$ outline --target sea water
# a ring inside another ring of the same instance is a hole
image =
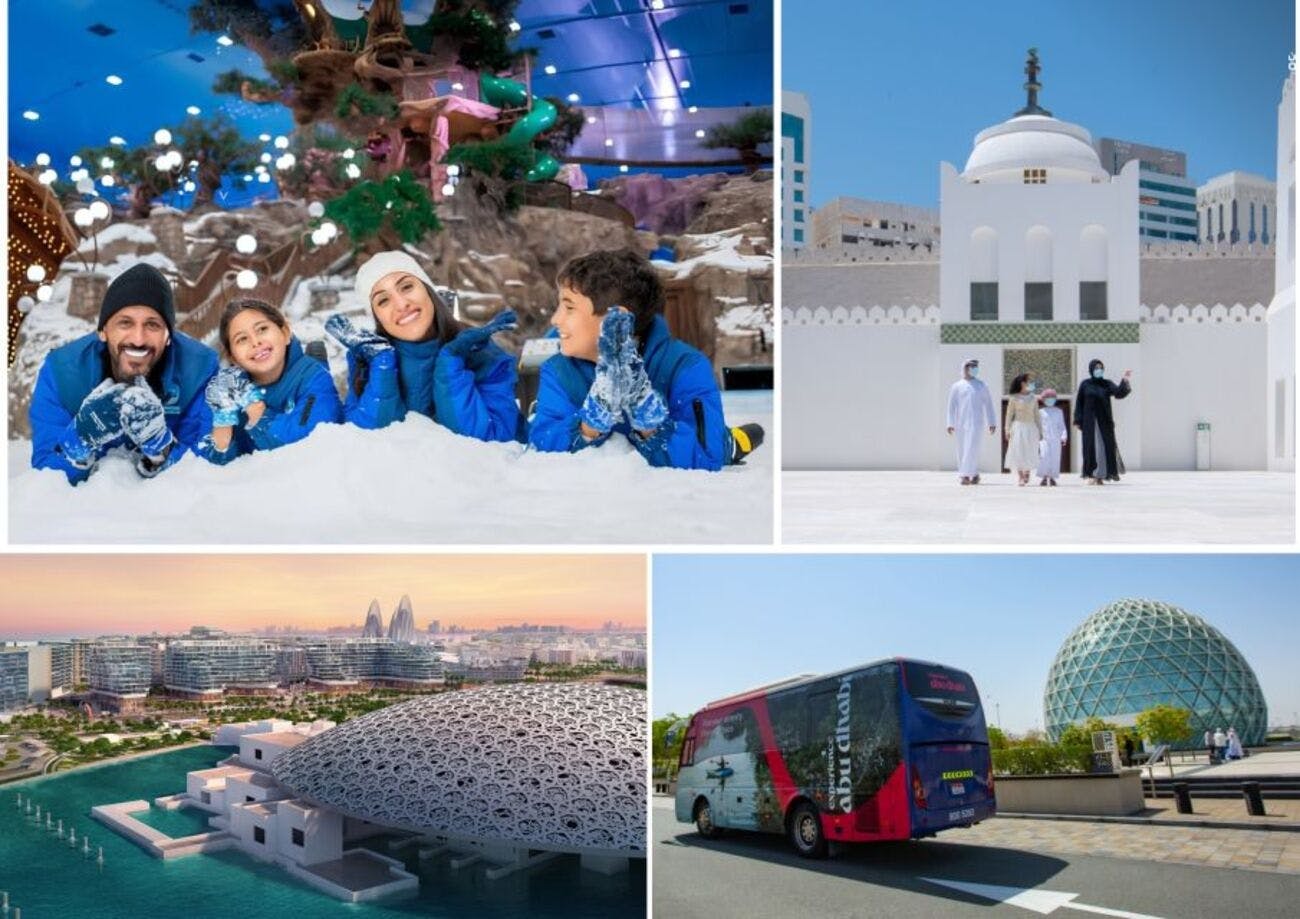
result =
[[[260,862],[235,849],[165,860],[157,859],[89,816],[93,806],[138,799],[146,800],[183,791],[187,771],[212,767],[235,750],[202,745],[0,786],[0,890],[8,890],[10,905],[21,908],[25,918],[134,919],[225,919],[229,917],[296,916],[347,919],[414,916],[489,918],[644,917],[646,905],[645,861],[634,860],[628,872],[610,877],[580,870],[576,858],[566,857],[493,881],[486,880],[482,864],[452,871],[445,856],[417,862],[414,846],[389,856],[400,859],[422,882],[418,896],[350,905],[313,889],[274,865]],[[136,815],[167,833],[204,829],[195,810],[167,814],[154,807]],[[24,813],[29,798],[78,834],[75,848]],[[82,836],[90,837],[90,857],[82,854]],[[98,847],[103,848],[103,866],[95,860]],[[24,809],[14,806],[18,793],[24,798]]]

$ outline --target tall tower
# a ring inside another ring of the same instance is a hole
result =
[[[383,627],[380,607],[376,598],[372,600],[368,610],[362,634],[362,638],[379,638],[383,636]]]

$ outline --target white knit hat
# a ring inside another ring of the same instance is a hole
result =
[[[384,277],[395,272],[406,272],[418,278],[431,288],[434,286],[426,272],[412,256],[402,251],[387,251],[376,254],[359,267],[355,282],[355,290],[364,302],[368,304],[375,285]]]

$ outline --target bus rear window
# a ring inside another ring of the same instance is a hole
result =
[[[961,717],[969,714],[979,707],[979,698],[972,680],[967,674],[948,668],[915,662],[904,662],[905,683],[910,697],[917,703],[934,714]]]

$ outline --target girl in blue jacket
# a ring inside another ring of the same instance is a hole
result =
[[[364,428],[380,428],[404,419],[409,410],[423,414],[456,433],[486,441],[515,441],[521,425],[515,394],[516,372],[514,359],[491,341],[491,334],[516,325],[516,315],[507,309],[481,328],[461,326],[445,301],[437,294],[426,272],[410,255],[399,251],[379,252],[359,268],[355,288],[367,301],[376,320],[375,332],[358,329],[342,314],[331,316],[324,328],[347,348],[349,378],[344,413],[346,420]]]
[[[199,443],[198,452],[213,463],[224,464],[237,457],[258,450],[268,450],[304,439],[317,424],[342,422],[342,407],[330,372],[323,363],[305,354],[282,313],[271,305],[255,298],[236,299],[227,305],[220,320],[219,335],[223,350],[233,365],[222,368],[206,387],[206,398],[213,415],[212,432]]]

